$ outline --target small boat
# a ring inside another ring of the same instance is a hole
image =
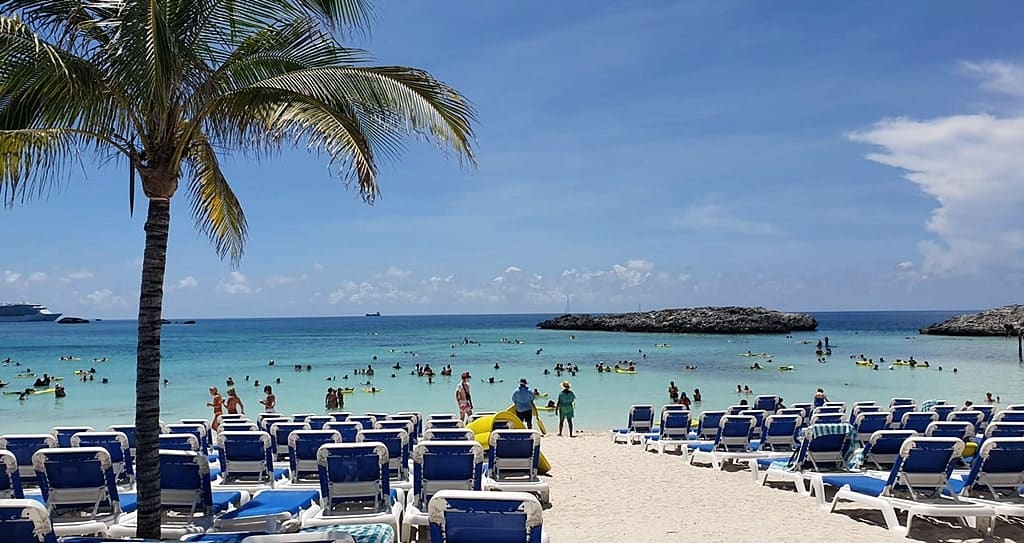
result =
[[[370,313],[366,313],[365,316],[368,317],[380,317],[381,315],[382,314],[378,311],[379,312]]]

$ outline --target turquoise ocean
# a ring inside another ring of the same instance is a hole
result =
[[[536,329],[535,324],[551,315],[402,316],[270,319],[201,319],[194,325],[167,325],[163,329],[162,417],[167,423],[185,417],[210,417],[208,387],[217,385],[223,394],[227,377],[232,377],[248,413],[259,413],[262,385],[273,384],[278,400],[278,411],[285,413],[322,412],[327,387],[354,386],[357,392],[345,396],[345,410],[353,412],[455,412],[454,389],[462,370],[473,373],[472,392],[477,410],[505,409],[520,377],[542,391],[557,394],[561,380],[570,380],[577,397],[577,426],[594,431],[623,423],[630,403],[665,404],[670,379],[688,393],[699,387],[704,399],[694,410],[724,408],[747,396],[735,393],[737,385],[749,386],[754,394],[780,394],[787,403],[810,400],[817,387],[823,387],[831,400],[887,400],[893,396],[982,402],[986,391],[1001,397],[1001,404],[1024,403],[1024,369],[1016,360],[1016,339],[918,336],[918,328],[962,312],[817,312],[818,331],[785,335],[682,335],[552,331]],[[84,325],[58,325],[51,323],[0,323],[0,361],[8,357],[21,364],[0,365],[0,380],[10,383],[2,391],[16,391],[32,385],[32,378],[17,378],[19,371],[63,376],[67,397],[39,394],[20,401],[13,393],[0,396],[0,433],[48,431],[54,425],[87,424],[97,428],[134,421],[135,321],[102,321]],[[928,360],[930,368],[884,367],[877,371],[853,363],[862,353],[869,358]],[[436,377],[433,384],[408,372],[418,364],[429,364],[437,371],[451,363],[455,377]],[[595,372],[594,365],[633,359],[639,371],[633,375]],[[816,362],[815,342],[828,335],[834,352],[825,364]],[[382,391],[372,395],[361,390],[367,378],[352,372],[369,364],[376,370],[371,382]],[[543,375],[559,362],[579,365],[578,375]],[[75,370],[96,368],[95,381],[80,382]],[[739,355],[749,351],[770,354],[772,361]],[[313,366],[311,371],[295,371],[294,364]],[[778,372],[781,365],[794,365],[794,371]],[[550,413],[541,415],[549,424],[555,421]],[[765,370],[750,370],[756,360]],[[81,359],[61,362],[61,355]],[[483,382],[493,375],[498,383]]]

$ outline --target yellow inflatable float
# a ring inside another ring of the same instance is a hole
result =
[[[512,406],[504,411],[499,412],[494,415],[483,416],[465,426],[474,432],[476,440],[486,451],[489,447],[489,438],[495,422],[507,423],[511,429],[527,429],[515,413],[515,408]],[[538,470],[540,474],[546,474],[551,468],[550,463],[541,452]],[[543,434],[547,434],[543,423],[540,419],[536,406],[533,413],[535,427]]]
[[[614,368],[614,372],[620,374],[633,374],[637,373],[636,370],[631,370],[618,368]]]

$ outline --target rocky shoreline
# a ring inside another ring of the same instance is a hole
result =
[[[538,323],[537,327],[543,329],[565,330],[666,333],[749,334],[775,334],[815,330],[818,324],[812,315],[781,312],[760,307],[701,307],[691,308],[666,309],[655,311],[599,315],[579,314],[567,314]]]
[[[1024,305],[1017,304],[1000,307],[977,313],[957,316],[940,323],[936,323],[919,330],[920,334],[935,335],[960,336],[1004,336],[1019,333],[1012,331],[1017,327],[1024,326]]]

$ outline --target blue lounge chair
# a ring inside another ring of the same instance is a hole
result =
[[[901,429],[903,417],[906,413],[917,411],[917,406],[913,404],[900,404],[890,408],[890,412],[892,421],[889,428],[896,430]]]
[[[0,504],[0,541],[7,543],[57,543],[57,539],[46,510],[40,503],[34,500],[20,499],[1,499]]]
[[[304,422],[279,422],[271,424],[269,433],[275,457],[277,461],[287,460],[288,454],[288,437],[291,432],[301,430],[310,430],[309,425]]]
[[[389,482],[391,487],[404,490],[410,489],[412,485],[409,470],[409,463],[411,453],[408,434],[404,429],[387,430],[383,429],[361,431],[357,438],[357,442],[378,442],[384,444],[388,451],[389,461]]]
[[[483,542],[506,543],[548,543],[550,539],[543,527],[542,506],[532,495],[518,492],[479,492],[446,490],[438,492],[428,504],[430,523],[430,540],[435,542],[456,543],[476,543]]]
[[[0,450],[0,499],[23,499],[24,495],[21,483],[17,459],[11,451]]]
[[[769,413],[775,413],[780,402],[778,395],[760,395],[755,398],[752,408],[750,409],[767,411]]]
[[[258,427],[255,422],[247,421],[225,421],[220,424],[219,431],[222,432],[251,431],[258,431]]]
[[[200,452],[199,438],[192,434],[160,434],[158,438],[159,446],[160,450],[176,450]]]
[[[828,404],[815,408],[812,412],[812,416],[816,414],[839,414],[841,417],[845,412],[845,407],[842,405],[826,405]]]
[[[119,432],[82,432],[74,434],[71,438],[71,447],[101,447],[107,450],[110,456],[115,476],[118,482],[130,489],[134,482],[133,460],[127,436]]]
[[[1005,410],[1016,411],[1024,411],[1024,404],[1011,404],[1006,407]]]
[[[1024,411],[1004,410],[995,414],[991,420],[991,422],[1024,422]]]
[[[430,441],[473,441],[475,438],[475,434],[472,430],[465,428],[436,428],[425,431],[423,435],[423,440]]]
[[[270,436],[264,432],[223,432],[218,435],[218,448],[221,473],[214,486],[221,488],[244,489],[252,493],[265,488],[273,488],[276,480],[287,476],[287,468],[275,469],[273,462],[273,450]]]
[[[378,419],[374,426],[374,429],[393,430],[404,430],[408,436],[410,444],[415,443],[415,425],[413,421],[404,419],[400,420],[387,419],[383,420]]]
[[[193,435],[197,438],[201,454],[209,454],[210,445],[209,440],[209,434],[205,425],[197,423],[179,423],[177,424],[166,424],[163,431],[170,434],[182,434]],[[193,419],[184,419],[188,421]]]
[[[458,415],[451,413],[436,413],[432,414],[428,414],[425,421],[436,420],[457,420],[459,419]]]
[[[318,451],[320,478],[321,511],[303,520],[303,528],[311,527],[384,523],[392,526],[397,537],[400,524],[403,494],[389,487],[389,460],[387,446],[378,442],[324,444]]]
[[[992,506],[998,517],[1020,520],[1024,517],[1024,496],[1021,491],[1024,486],[1024,438],[992,438],[986,440],[979,449],[971,468],[966,477],[951,477],[949,482],[953,492],[970,500]]]
[[[438,429],[445,429],[464,428],[465,424],[461,420],[455,419],[430,419],[426,421],[425,430]]]
[[[993,437],[1024,437],[1024,423],[1000,422],[1002,423],[990,423],[985,429],[984,434],[984,440]]]
[[[698,424],[696,430],[696,439],[704,441],[712,441],[716,438],[721,420],[727,413],[724,411],[703,411],[698,418]]]
[[[983,429],[989,423],[993,422],[995,411],[995,405],[975,405],[971,409],[983,413],[983,419],[980,424],[976,424],[976,428]]]
[[[307,531],[269,534],[261,531],[229,532],[212,532],[191,536],[187,536],[181,540],[193,543],[358,543],[356,537],[363,537],[367,530],[355,530],[351,533],[339,530]],[[374,525],[366,528],[385,530],[386,531],[391,528],[383,525]],[[370,541],[377,541],[382,540],[377,533],[371,533],[365,537],[375,538]]]
[[[363,430],[363,428],[361,424],[357,422],[351,422],[346,421],[342,422],[336,422],[326,423],[323,428],[325,430],[332,430],[338,432],[341,437],[341,442],[346,443],[356,443],[359,432]]]
[[[898,397],[890,399],[889,409],[891,410],[893,407],[907,405],[912,405],[916,403],[916,400],[912,398],[903,398]]]
[[[259,429],[268,433],[269,434],[273,425],[277,423],[285,423],[292,422],[291,418],[277,413],[275,413],[270,416],[265,416],[261,415],[257,422]]]
[[[810,419],[810,425],[821,424],[839,424],[843,422],[843,414],[838,412],[815,412]]]
[[[751,439],[760,439],[766,419],[769,413],[774,413],[774,411],[770,412],[764,410],[750,409],[741,411],[738,415],[745,416],[752,416],[755,420],[755,426],[751,433]]]
[[[859,441],[861,446],[865,446],[871,437],[875,432],[888,429],[891,425],[891,413],[879,411],[877,412],[862,412],[858,415],[853,424]]]
[[[376,421],[376,417],[368,415],[352,415],[347,418],[345,422],[356,422],[362,425],[364,430],[368,430],[373,429],[374,425]]]
[[[954,518],[992,518],[995,514],[993,507],[957,498],[949,484],[949,477],[955,465],[960,461],[964,443],[955,438],[933,438],[914,436],[904,442],[896,461],[885,479],[863,474],[859,475],[824,475],[817,481],[816,494],[820,503],[824,503],[824,486],[831,486],[839,489],[833,498],[831,508],[834,513],[843,502],[853,502],[860,508],[876,509],[881,512],[888,529],[906,534],[910,529],[914,518],[919,516]],[[897,510],[907,511],[907,526],[901,526],[896,514]]]
[[[42,449],[56,447],[56,439],[50,434],[8,434],[0,436],[0,449],[8,451],[14,455],[17,461],[21,483],[25,486],[33,486],[38,484],[32,461],[33,454]]]
[[[797,446],[796,436],[800,428],[801,420],[800,415],[769,415],[766,420],[759,450],[766,452],[792,452]]]
[[[94,428],[90,426],[58,426],[51,429],[50,434],[55,438],[58,447],[71,447],[71,437],[75,434],[81,432],[90,432],[94,431]]]
[[[937,421],[930,423],[923,434],[927,437],[951,437],[960,439],[966,442],[974,438],[976,432],[974,426],[968,422],[959,422]]]
[[[938,414],[933,411],[913,411],[903,414],[901,421],[900,428],[906,430],[912,430],[920,434],[924,434],[929,424],[938,420]]]
[[[401,541],[409,541],[413,530],[427,526],[429,522],[427,511],[428,504],[433,495],[442,490],[482,490],[482,468],[484,461],[484,452],[480,444],[474,441],[470,442],[443,441],[439,442],[421,441],[413,451],[413,488],[407,497],[402,523]]]
[[[315,415],[307,418],[305,421],[309,426],[311,430],[322,430],[325,424],[331,422],[335,422],[335,417],[328,415]]]
[[[699,461],[707,460],[715,469],[720,469],[723,464],[739,459],[746,459],[757,452],[751,442],[751,434],[754,430],[757,421],[754,417],[746,415],[726,415],[721,419],[717,436],[713,443],[702,443],[692,450],[689,456],[689,461],[691,465]]]
[[[207,435],[209,435],[211,431],[211,423],[207,419],[201,418],[183,418],[178,420],[178,424],[191,425],[199,425],[203,426]]]
[[[660,430],[658,434],[644,439],[644,450],[654,449],[663,454],[666,448],[675,448],[684,452],[688,443],[691,423],[690,412],[683,410],[663,410],[660,423]]]
[[[641,434],[651,433],[653,429],[654,411],[652,405],[634,405],[630,407],[627,418],[627,424],[625,428],[615,429],[611,430],[611,435],[613,443],[623,442],[631,444],[640,439]]]
[[[945,404],[941,404],[932,406],[931,410],[935,412],[938,416],[938,421],[946,421],[950,413],[951,413],[957,410],[957,406],[953,405]]]
[[[801,417],[801,426],[808,421],[805,410],[798,408],[791,408],[782,408],[776,411],[776,414],[781,415],[793,415]]]
[[[291,418],[293,422],[306,422],[309,417],[316,416],[316,413],[301,413],[297,414],[291,414]]]
[[[319,470],[317,452],[322,445],[342,442],[340,433],[333,430],[301,430],[292,432],[289,436],[289,460],[292,484],[314,484],[319,485]]]
[[[422,415],[417,412],[400,412],[389,417],[390,420],[404,420],[411,421],[414,425],[413,430],[410,434],[410,438],[414,441],[418,440],[423,433],[423,428]]]
[[[822,408],[831,409],[836,409],[840,412],[845,413],[846,411],[846,403],[839,401],[828,401],[823,404]]]
[[[105,536],[109,525],[115,522],[121,512],[115,478],[109,454],[106,449],[99,447],[82,447],[78,448],[58,448],[42,449],[33,454],[33,464],[45,504],[57,536]]]
[[[850,412],[850,415],[848,420],[850,424],[856,425],[857,417],[862,413],[870,413],[883,412],[883,411],[882,407],[872,402],[868,404],[862,404],[859,402],[854,404]],[[884,411],[886,414],[889,411]]]
[[[912,430],[883,430],[873,433],[864,446],[863,455],[863,462],[872,464],[879,470],[887,470],[898,460],[903,442],[917,434]]]
[[[243,491],[223,491],[215,493],[211,491],[209,462],[205,456],[189,451],[161,451],[159,456],[160,466],[160,479],[161,537],[166,538],[180,538],[187,534],[202,533],[212,527],[215,514],[219,514],[239,506],[248,500],[248,494]],[[133,537],[137,531],[136,494],[121,495],[121,506],[124,513],[108,531],[111,537]]]
[[[313,489],[292,489],[286,490],[278,489],[258,491],[246,504],[216,517],[214,521],[214,531],[237,531],[256,530],[272,533],[284,531],[293,531],[306,520],[320,511],[319,501],[320,491]]]
[[[119,425],[110,425],[106,430],[110,432],[119,432],[124,434],[128,440],[129,446],[129,451],[133,458],[137,457],[136,450],[136,429],[134,425],[123,424]]]
[[[959,411],[954,411],[949,414],[946,419],[947,421],[958,422],[970,422],[979,431],[983,431],[986,421],[985,413],[981,411],[971,409],[973,410]]]
[[[337,411],[326,414],[329,416],[333,417],[336,422],[345,422],[352,414],[351,412]]]
[[[726,408],[726,415],[731,416],[737,416],[743,411],[750,409],[749,405],[740,404],[738,405],[733,405]]]
[[[494,490],[524,492],[535,495],[543,503],[549,503],[550,491],[549,485],[539,478],[539,464],[542,435],[536,430],[498,430],[491,433],[489,439],[488,462],[485,467],[482,488],[486,490]]]
[[[803,417],[804,421],[809,421],[810,417],[813,413],[814,408],[813,404],[809,403],[794,403],[790,404],[790,408],[797,409],[801,409],[803,412]]]
[[[852,425],[841,423],[811,425],[804,429],[799,446],[789,459],[782,461],[770,458],[757,459],[750,464],[752,469],[757,475],[757,468],[764,468],[766,472],[761,485],[767,485],[770,479],[774,482],[781,481],[794,484],[798,493],[808,495],[807,480],[817,473],[832,472],[847,472],[856,461],[856,433]]]

